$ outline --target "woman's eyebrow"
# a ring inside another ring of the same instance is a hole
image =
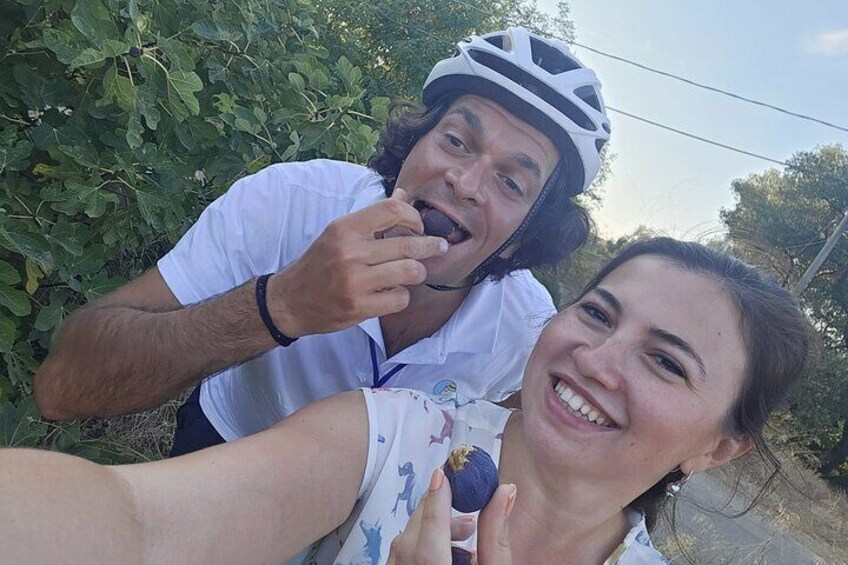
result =
[[[688,342],[680,337],[665,330],[655,327],[650,330],[651,334],[663,341],[677,348],[694,360],[698,365],[702,378],[706,377],[705,365],[702,359]]]
[[[600,295],[609,306],[615,310],[618,315],[622,312],[622,306],[619,300],[609,291],[603,288],[598,286],[593,289],[593,291]]]
[[[652,328],[650,331],[654,336],[677,348],[695,361],[698,366],[702,379],[706,377],[705,365],[702,358],[688,342],[682,338],[665,330],[658,328]],[[622,305],[615,295],[609,291],[601,287],[595,287],[593,291],[601,296],[606,303],[620,315],[622,311]]]

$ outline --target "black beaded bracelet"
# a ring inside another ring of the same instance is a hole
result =
[[[293,343],[298,338],[291,338],[282,333],[276,326],[273,321],[268,310],[266,296],[267,281],[273,274],[266,274],[259,277],[256,282],[256,300],[260,316],[270,334],[280,346],[286,347]]]

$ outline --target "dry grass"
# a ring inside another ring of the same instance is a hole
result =
[[[815,473],[798,461],[778,454],[782,466],[781,473],[762,494],[756,508],[770,517],[778,527],[797,536],[814,548],[823,548],[836,559],[835,563],[848,563],[848,496],[832,487]],[[745,498],[745,505],[759,494],[771,474],[771,469],[756,455],[752,454],[735,462],[709,472],[733,489],[738,484],[738,498]]]
[[[83,434],[86,439],[98,441],[98,445],[113,446],[117,460],[149,461],[165,458],[170,451],[175,424],[176,411],[182,402],[183,397],[172,400],[158,408],[140,413],[105,419],[100,418],[88,420],[83,424]]]

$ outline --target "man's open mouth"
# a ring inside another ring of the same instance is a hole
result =
[[[455,245],[464,241],[470,237],[469,232],[462,227],[448,216],[439,210],[429,205],[426,201],[420,200],[416,200],[412,205],[419,211],[424,227],[425,234],[446,239],[450,245]]]

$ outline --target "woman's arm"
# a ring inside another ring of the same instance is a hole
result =
[[[73,562],[98,563],[184,563],[223,564],[280,563],[343,522],[353,508],[363,477],[368,451],[368,418],[362,393],[353,391],[305,407],[272,429],[238,441],[169,460],[130,466],[102,467],[78,458],[31,450],[4,450],[0,455],[0,494],[4,515],[12,522],[0,529],[0,546],[9,562],[34,563]]]

